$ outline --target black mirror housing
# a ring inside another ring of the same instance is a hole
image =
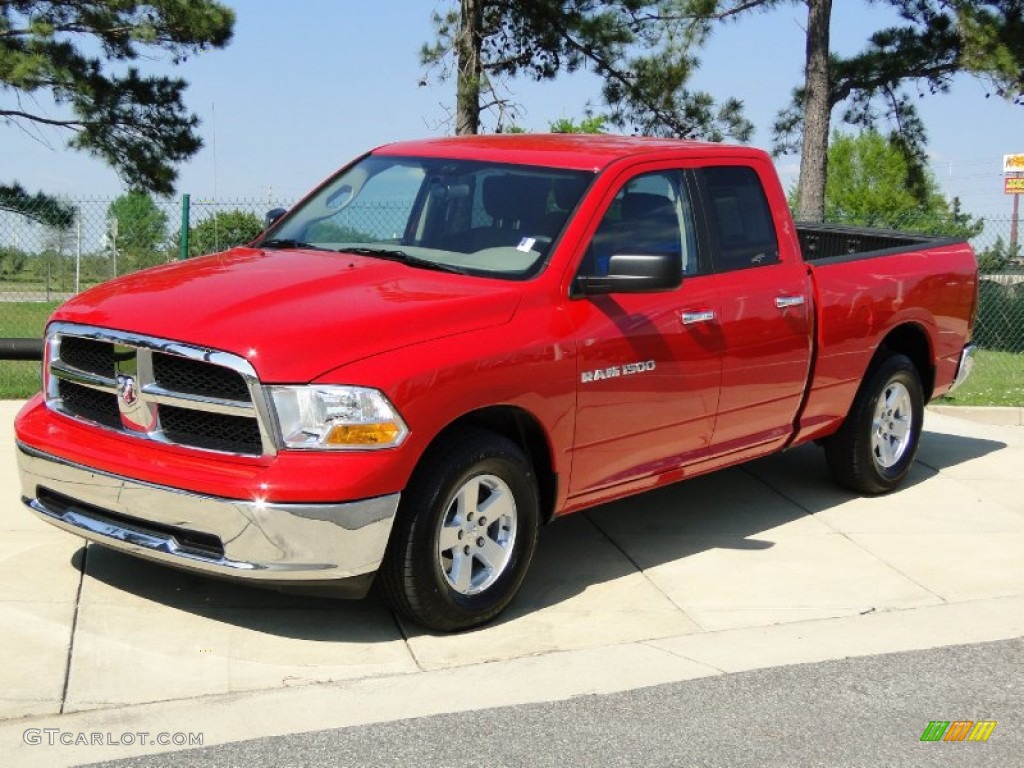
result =
[[[283,208],[275,208],[265,213],[263,224],[264,232],[268,229],[287,213],[287,210]]]
[[[638,293],[664,291],[678,288],[681,284],[683,275],[680,253],[640,253],[630,254],[625,253],[612,255],[609,262],[608,276],[578,276],[573,285],[573,296],[579,296],[618,293]]]

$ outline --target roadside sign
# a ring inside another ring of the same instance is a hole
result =
[[[1024,153],[1008,154],[1003,156],[1003,174],[1024,172]]]
[[[1024,194],[1024,176],[1017,176],[1013,177],[1006,177],[1004,180],[1004,193],[1007,194],[1017,195]]]

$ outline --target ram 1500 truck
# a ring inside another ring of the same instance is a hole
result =
[[[458,630],[486,622],[506,607],[522,583],[541,526],[555,517],[817,440],[837,481],[861,493],[883,493],[898,486],[916,456],[925,402],[952,389],[969,371],[978,274],[972,249],[964,242],[865,230],[795,225],[770,159],[754,148],[639,138],[524,135],[437,139],[386,145],[343,167],[247,246],[122,277],[77,296],[57,310],[46,328],[43,390],[18,414],[16,432],[24,501],[41,519],[103,545],[189,570],[277,587],[361,597],[375,580],[400,614],[435,630]]]

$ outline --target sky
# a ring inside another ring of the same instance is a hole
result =
[[[293,202],[347,161],[371,148],[391,141],[449,134],[455,83],[440,83],[419,64],[419,49],[431,36],[431,12],[450,7],[446,0],[378,0],[371,4],[349,0],[297,0],[291,3],[268,3],[263,0],[227,0],[237,15],[234,39],[226,49],[201,53],[176,68],[160,57],[138,63],[142,71],[171,73],[190,82],[185,102],[200,118],[204,149],[181,167],[177,191],[199,199]],[[1002,188],[1002,155],[1024,152],[1024,108],[985,95],[985,85],[969,76],[957,78],[951,94],[923,97],[918,105],[928,131],[932,168],[944,194],[960,197],[967,212],[996,221],[1010,217],[1011,203]],[[802,76],[806,6],[796,3],[720,29],[701,53],[701,67],[691,85],[722,99],[734,96],[745,103],[746,115],[756,127],[752,145],[770,147],[770,124]],[[76,199],[111,199],[125,190],[115,173],[99,160],[63,148],[67,137],[54,129],[26,129],[0,124],[0,180]],[[519,109],[516,123],[529,130],[542,131],[556,118],[581,119],[588,107],[600,109],[600,82],[594,75],[584,72],[540,84],[518,78],[504,84]],[[882,5],[855,0],[842,0],[833,6],[832,49],[847,54],[859,51],[870,32],[892,21]],[[787,190],[795,181],[799,159],[791,156],[776,160]],[[37,108],[54,117],[60,110],[40,99]]]

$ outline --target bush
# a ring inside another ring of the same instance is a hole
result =
[[[251,212],[240,210],[229,210],[216,213],[193,228],[190,235],[189,246],[189,256],[195,256],[225,251],[233,247],[251,242],[261,233],[263,227],[261,219]]]
[[[980,282],[978,315],[973,339],[984,349],[1014,352],[1024,352],[1024,283],[1002,284],[984,279]]]

